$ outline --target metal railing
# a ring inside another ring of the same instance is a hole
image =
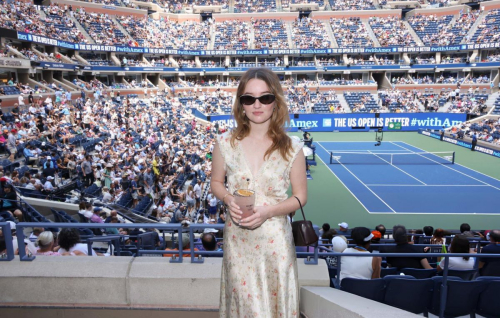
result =
[[[206,228],[223,229],[225,224],[193,224],[188,227],[184,227],[180,224],[163,224],[111,223],[48,223],[20,222],[16,227],[18,246],[24,246],[24,229],[32,227],[55,228],[78,228],[101,229],[113,228],[146,229],[155,229],[167,231],[173,235],[177,232],[177,250],[151,250],[137,249],[137,255],[150,254],[171,254],[170,263],[183,263],[183,254],[190,253],[191,263],[200,264],[204,262],[203,255],[212,256],[223,256],[223,251],[196,251],[194,240],[195,232]],[[337,253],[326,248],[330,244],[313,246],[314,252],[297,252],[297,256],[305,256],[304,263],[310,265],[318,265],[318,258],[337,257],[337,273],[334,284],[335,288],[340,288],[341,257],[409,257],[416,258],[439,257],[444,258],[443,276],[440,294],[440,317],[444,317],[448,288],[447,284],[449,268],[449,257],[500,258],[500,254],[479,254],[457,253]],[[0,258],[0,261],[13,261],[14,255],[10,225],[6,222],[0,222],[0,226],[4,235],[7,251],[4,257]],[[92,242],[114,242],[117,247],[116,251],[120,251],[120,242],[124,235],[109,235],[107,236],[98,236],[88,239],[88,255],[92,256]],[[37,257],[34,255],[27,255],[25,249],[18,249],[20,261],[32,261]],[[190,239],[190,250],[182,250],[182,233],[188,234]],[[372,246],[390,246],[396,244],[375,244]],[[422,244],[416,244],[416,246],[433,246],[438,247],[438,245]],[[478,259],[476,259],[474,268],[477,269]],[[319,250],[326,251],[319,254]]]

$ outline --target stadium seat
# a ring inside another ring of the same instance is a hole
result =
[[[418,314],[422,314],[423,313],[426,318],[428,316],[427,312],[431,304],[432,294],[434,286],[433,280],[429,278],[425,279],[416,279],[411,276],[390,275],[383,278],[386,284],[384,303],[388,305]]]
[[[384,298],[384,291],[385,283],[384,279],[372,279],[370,280],[364,279],[348,278],[344,278],[341,282],[341,290],[347,292],[366,298],[379,302],[383,302]]]
[[[430,278],[436,275],[437,271],[436,269],[424,269],[406,268],[402,268],[400,272],[406,274],[404,275],[409,275],[414,277],[417,279],[421,279]]]
[[[487,287],[487,282],[483,281],[464,281],[459,278],[454,278],[450,276],[447,282],[447,291],[446,304],[444,312],[444,317],[457,317],[466,315],[470,315],[471,318],[475,317],[475,314],[479,298],[481,294]],[[443,284],[443,277],[436,276],[431,279],[434,281],[434,287],[432,297],[432,303],[429,312],[435,315],[439,316],[440,312],[442,282]]]
[[[495,318],[499,317],[500,309],[500,303],[498,300],[498,292],[500,289],[500,277],[478,277],[476,281],[483,281],[488,283],[486,288],[480,295],[478,303],[476,309],[476,313],[484,317],[489,318]]]

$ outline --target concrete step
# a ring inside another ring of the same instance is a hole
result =
[[[75,25],[77,28],[84,36],[87,40],[89,44],[96,44],[96,43],[93,38],[92,38],[78,21],[77,19],[72,16],[70,16],[70,18],[75,24]]]
[[[500,93],[498,92],[495,93],[490,95],[489,96],[486,102],[487,107],[486,109],[486,113],[491,113],[494,109],[494,104],[497,99],[500,95]]]
[[[126,35],[129,39],[133,39],[133,38],[123,26],[119,22],[116,18],[117,17],[111,17],[111,19],[121,32]]]
[[[478,27],[483,21],[485,16],[487,15],[488,11],[484,11],[486,12],[482,12],[476,20],[469,31],[466,36],[462,39],[461,44],[465,44],[471,41],[467,40],[471,38],[475,33],[477,31]]]
[[[418,46],[422,46],[424,45],[422,41],[418,35],[416,33],[411,26],[407,21],[403,21],[403,23],[407,28],[412,36],[414,40],[417,44]]]
[[[295,45],[292,38],[292,31],[293,27],[292,25],[292,21],[287,21],[285,25],[286,25],[286,27],[287,31],[286,31],[288,36],[289,48],[295,48]]]
[[[337,99],[338,97],[339,102],[343,109],[345,113],[350,113],[352,112],[343,94],[337,94]]]
[[[215,24],[212,24],[210,27],[210,33],[211,35],[208,47],[210,50],[214,50],[215,38]]]
[[[333,32],[333,30],[329,21],[325,21],[325,26],[333,48],[337,48],[339,47]]]
[[[373,30],[370,25],[368,20],[362,20],[362,22],[365,26],[371,39],[373,42],[375,47],[381,47],[381,46],[376,36],[373,31]]]

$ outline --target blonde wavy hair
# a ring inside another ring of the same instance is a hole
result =
[[[287,134],[284,126],[290,122],[289,114],[282,87],[278,77],[275,73],[268,69],[264,68],[253,68],[244,73],[240,81],[237,91],[236,99],[233,106],[233,115],[237,125],[232,132],[230,142],[234,149],[236,140],[241,140],[250,134],[250,122],[244,113],[243,105],[240,104],[239,97],[244,94],[248,82],[252,79],[260,79],[266,83],[271,93],[275,95],[275,106],[271,117],[268,132],[268,136],[272,139],[272,144],[263,157],[267,160],[271,154],[277,150],[284,159],[288,161],[292,153],[292,143],[290,138]]]

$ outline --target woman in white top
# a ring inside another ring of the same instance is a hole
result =
[[[347,277],[361,279],[371,279],[380,278],[381,264],[381,257],[341,257],[341,264],[340,281]],[[355,247],[345,249],[343,253],[370,253],[368,250],[370,246],[370,242],[373,236],[369,229],[364,227],[355,227],[351,233],[351,237],[354,241],[356,245]]]
[[[70,228],[63,228],[59,233],[58,237],[59,247],[58,251],[60,254],[67,253],[73,253],[76,255],[81,255],[88,256],[88,247],[86,244],[80,243],[80,237],[78,229]],[[97,256],[97,254],[92,249],[92,256]]]
[[[455,270],[468,270],[474,268],[475,258],[471,257],[449,257],[449,263],[448,268]],[[450,253],[470,253],[470,246],[469,241],[465,235],[459,234],[454,237],[451,243]],[[436,270],[440,271],[443,270],[445,265],[445,259],[444,257],[438,265]]]

